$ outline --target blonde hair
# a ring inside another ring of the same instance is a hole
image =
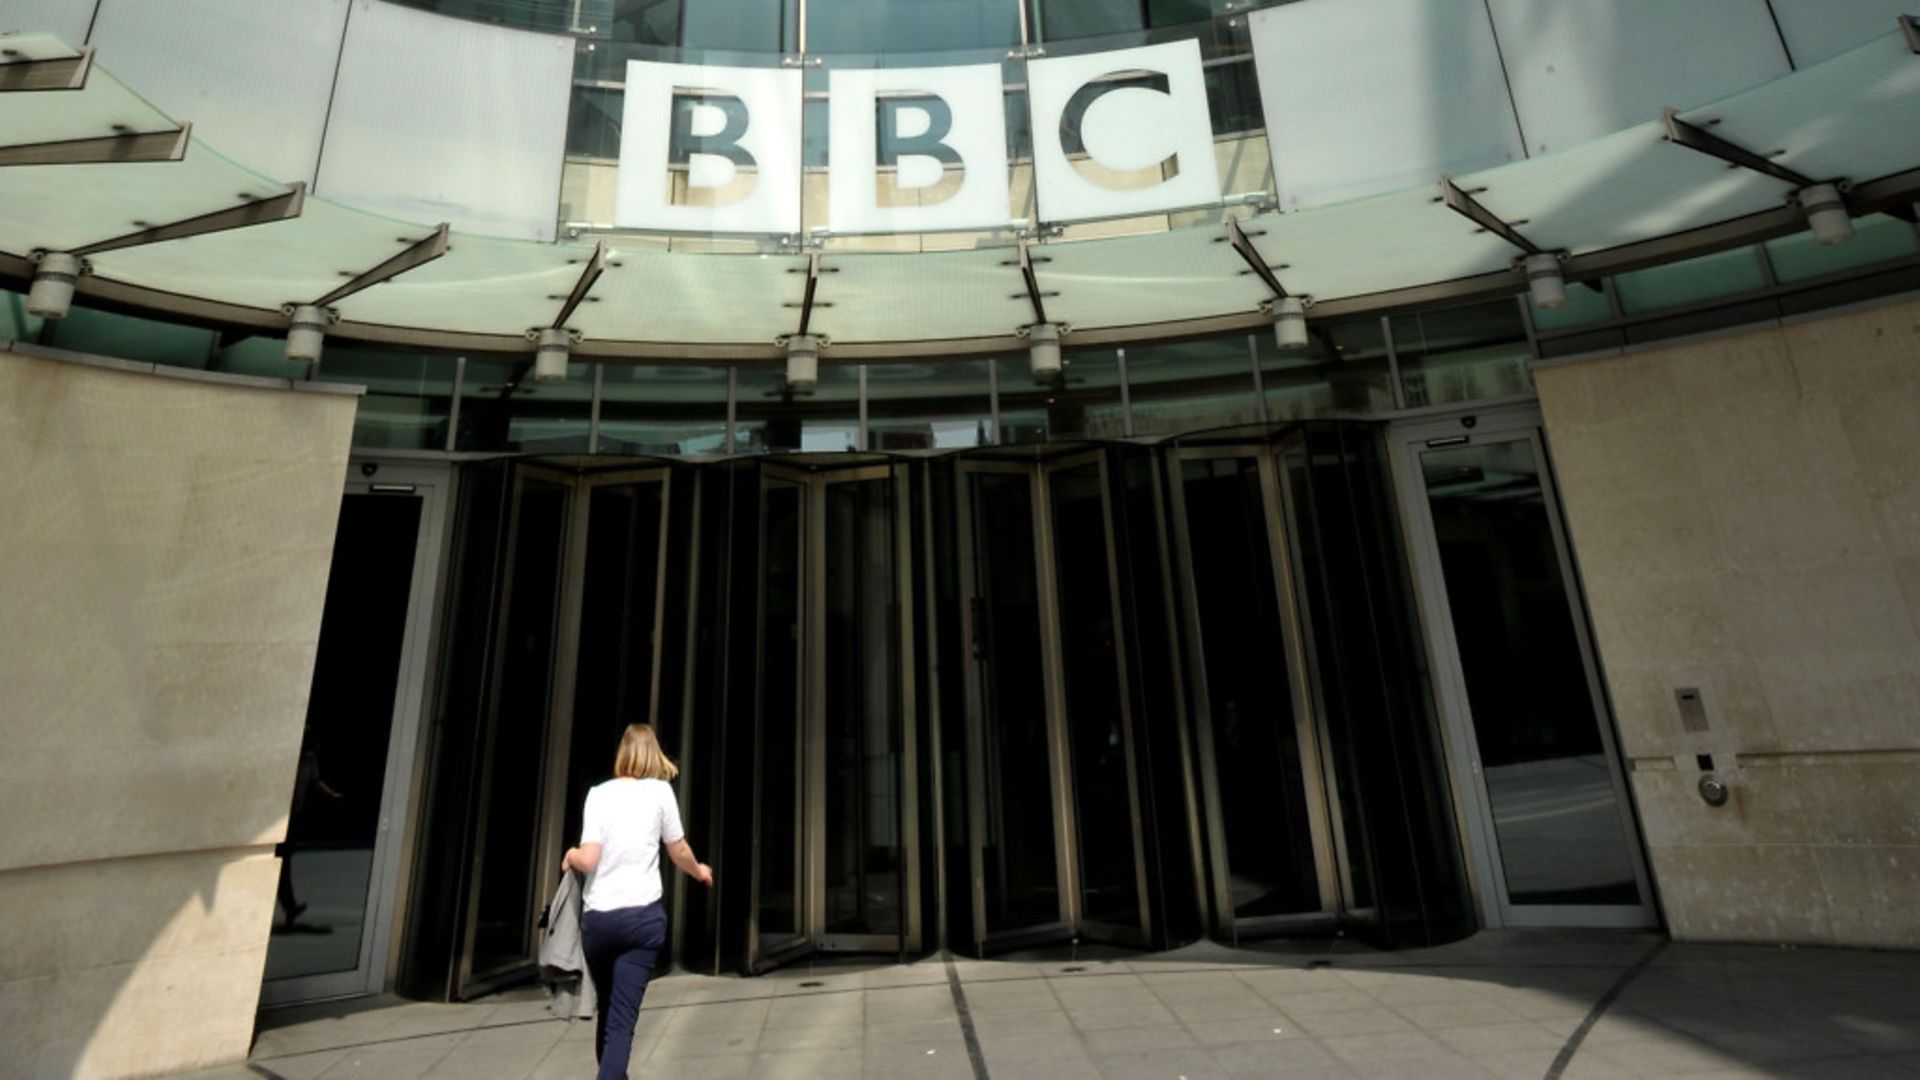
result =
[[[614,774],[616,778],[657,779],[671,781],[677,776],[678,769],[661,749],[651,725],[640,723],[628,725],[621,739],[615,758]]]

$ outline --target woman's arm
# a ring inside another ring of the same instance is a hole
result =
[[[590,842],[569,849],[563,858],[562,870],[575,870],[583,874],[589,874],[596,868],[602,852],[602,844]]]
[[[704,885],[711,886],[713,881],[712,870],[708,865],[698,862],[687,842],[682,839],[666,846],[667,853],[674,864],[685,874]]]

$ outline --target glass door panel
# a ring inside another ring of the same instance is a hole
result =
[[[484,989],[480,984],[494,976],[509,976],[532,965],[535,906],[545,899],[535,895],[550,883],[549,867],[539,864],[539,838],[548,738],[548,719],[565,529],[571,486],[522,474],[517,491],[502,634],[496,644],[496,685],[484,756],[471,908],[460,991],[463,997]]]
[[[1566,569],[1557,543],[1537,445],[1530,436],[1420,451],[1419,467],[1447,601],[1507,902],[1511,906],[1637,906],[1643,903],[1630,829],[1601,725]]]
[[[824,484],[822,621],[824,796],[822,931],[828,935],[883,936],[902,934],[902,857],[900,769],[901,723],[892,478],[883,476]]]
[[[1258,456],[1187,458],[1180,463],[1201,670],[1209,721],[1202,737],[1211,739],[1211,778],[1225,866],[1216,868],[1217,885],[1235,920],[1321,913],[1325,906],[1308,772],[1319,767],[1304,756],[1298,727],[1312,719],[1299,714],[1288,664],[1287,632],[1280,600],[1274,533]]]
[[[753,963],[757,966],[784,951],[805,946],[808,933],[802,848],[804,749],[802,738],[803,576],[804,489],[796,483],[767,479],[762,502],[759,722],[756,741],[756,843]]]
[[[426,500],[419,495],[347,493],[341,507],[286,840],[283,846],[277,910],[264,971],[268,982],[359,971],[367,962],[373,927],[369,917],[389,759],[415,570]],[[351,979],[342,990],[364,989]]]
[[[614,752],[627,724],[655,722],[656,633],[660,587],[664,482],[596,484],[587,488],[586,540],[569,749],[569,767],[562,842],[577,842],[587,789],[611,776]]]
[[[1061,924],[1065,917],[1042,631],[1042,610],[1036,560],[1036,514],[1033,474],[1025,470],[1015,472],[963,472],[970,518],[970,607],[966,615],[972,640],[976,723],[972,727],[972,826],[977,926],[982,939]]]
[[[1060,640],[1075,824],[1074,837],[1080,873],[1080,914],[1086,922],[1104,924],[1128,936],[1145,934],[1140,826],[1127,696],[1121,663],[1121,630],[1116,612],[1103,465],[1097,460],[1048,472],[1055,573],[1059,595]]]

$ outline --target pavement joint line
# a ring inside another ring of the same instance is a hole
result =
[[[947,979],[975,1080],[989,1080],[989,1074],[962,984],[950,953],[943,958]]]
[[[1669,944],[1668,938],[1653,943],[1641,956],[1621,972],[1620,976],[1598,999],[1558,1052],[1544,1075],[1543,1080],[1560,1080],[1588,1034],[1630,983],[1640,975]]]

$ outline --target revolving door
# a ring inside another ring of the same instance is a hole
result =
[[[896,463],[811,472],[769,464],[759,471],[759,569],[753,758],[752,880],[745,967],[755,973],[817,950],[897,953],[919,949],[918,796],[915,763],[914,703],[906,469]]]
[[[976,948],[983,952],[1067,938],[1146,946],[1153,930],[1149,793],[1142,789],[1142,751],[1121,593],[1110,458],[1104,451],[1089,451],[1039,463],[974,459],[959,464],[956,482],[962,637],[966,644],[966,799],[971,924]]]

